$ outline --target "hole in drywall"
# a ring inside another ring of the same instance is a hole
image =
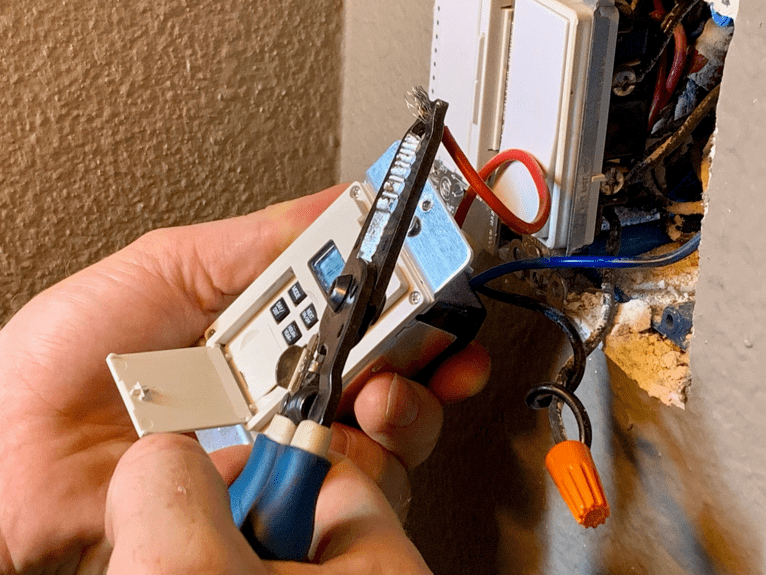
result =
[[[616,253],[628,259],[661,254],[696,245],[701,229],[714,145],[715,112],[726,54],[733,35],[736,0],[615,0],[614,7],[601,2],[596,12],[586,0],[574,1],[584,11],[572,16],[570,31],[588,48],[572,50],[573,37],[561,30],[562,7],[572,5],[572,0],[527,0],[516,2],[513,11],[491,10],[485,35],[479,43],[474,32],[446,33],[468,16],[462,10],[445,5],[437,17],[446,22],[438,37],[473,53],[462,69],[457,61],[431,67],[432,80],[448,101],[451,93],[471,93],[473,106],[463,110],[456,102],[447,119],[457,141],[470,146],[471,160],[483,164],[497,151],[515,148],[532,153],[541,164],[550,190],[551,214],[544,228],[534,235],[520,235],[503,226],[485,204],[475,202],[462,227],[478,248],[507,261],[549,256],[608,256]],[[579,324],[590,348],[605,340],[605,353],[645,390],[668,404],[683,406],[691,380],[688,353],[699,260],[695,252],[675,263],[654,269],[634,268],[603,272],[603,266],[588,270],[560,268],[514,272],[542,300],[562,310]],[[489,185],[503,192],[504,204],[516,208],[532,195],[519,169],[491,175]],[[457,114],[472,114],[464,129],[456,118]],[[597,21],[599,34],[580,38]],[[681,311],[668,321],[663,313],[667,308]],[[447,56],[434,50],[433,62]],[[493,89],[504,78],[504,91]],[[482,45],[486,45],[486,61],[480,55]],[[478,76],[475,61],[483,63]]]
[[[551,165],[544,164],[552,189],[553,208],[548,227],[534,236],[519,236],[501,227],[499,256],[509,259],[528,257],[537,249],[547,256],[607,256],[615,254],[618,237],[620,256],[630,259],[672,252],[700,237],[714,145],[715,115],[725,58],[735,30],[730,2],[680,0],[676,2],[657,0],[616,0],[619,17],[614,61],[607,79],[611,88],[605,104],[585,106],[579,113],[570,103],[568,124],[561,124],[558,133],[551,129],[551,142],[558,142]],[[524,279],[540,298],[560,307],[579,324],[585,338],[602,341],[606,355],[645,391],[670,405],[684,406],[691,382],[688,350],[694,323],[665,313],[667,309],[693,309],[699,260],[695,253],[664,267],[589,271],[560,269],[524,272]],[[506,102],[514,103],[530,85],[514,93],[514,79],[544,78],[535,75],[532,56],[519,56],[517,44],[525,38],[523,14],[516,12],[514,18]],[[568,178],[564,165],[574,174],[587,161],[602,166],[599,186]],[[539,118],[526,118],[511,112],[512,120],[538,136],[545,130],[547,114]],[[587,102],[603,84],[602,80],[564,86],[563,92],[581,93]],[[570,147],[567,140],[558,138],[563,129],[570,130],[580,116],[584,127],[576,135],[577,147]],[[506,127],[503,139],[513,144],[500,146],[525,148],[524,133],[513,142]],[[515,178],[510,184],[511,193],[524,192]],[[597,128],[605,132],[602,149],[595,133]],[[543,30],[527,34],[532,42]],[[519,69],[528,66],[528,78]],[[511,108],[505,107],[506,123]],[[584,215],[593,209],[590,219]]]
[[[672,251],[700,234],[712,161],[717,106],[725,58],[734,33],[734,20],[719,11],[731,10],[731,3],[707,2],[679,2],[677,8],[663,16],[663,28],[671,30],[664,53],[650,50],[638,57],[628,53],[625,42],[636,38],[643,26],[651,32],[654,13],[647,11],[646,3],[638,2],[634,16],[619,2],[622,19],[615,67],[623,81],[636,82],[623,97],[623,86],[613,85],[605,157],[605,170],[622,174],[619,190],[602,185],[601,204],[620,212],[625,247],[638,255],[650,248],[656,253]],[[618,305],[616,319],[605,339],[604,350],[609,358],[648,393],[669,405],[684,406],[692,384],[688,349],[693,333],[692,317],[700,259],[696,253],[672,265],[655,269],[618,271],[612,275],[624,302]]]

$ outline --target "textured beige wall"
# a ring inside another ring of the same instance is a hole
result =
[[[335,183],[339,125],[341,0],[267,2],[263,0],[17,0],[0,3],[0,325],[32,295],[57,280],[120,247],[149,229],[246,213],[273,201],[310,192]]]

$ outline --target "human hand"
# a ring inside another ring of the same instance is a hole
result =
[[[0,462],[0,490],[3,502],[0,512],[0,573],[102,572],[112,549],[104,535],[103,523],[107,486],[117,462],[137,438],[104,360],[110,351],[128,353],[190,346],[219,313],[305,229],[344,188],[337,187],[314,196],[275,206],[251,215],[218,222],[152,232],[116,254],[46,290],[16,314],[0,334]],[[432,379],[436,396],[404,379],[380,373],[364,387],[355,401],[355,414],[364,432],[336,425],[332,448],[353,460],[380,485],[394,502],[405,501],[406,469],[428,456],[442,423],[439,400],[457,400],[478,390],[486,380],[489,364],[481,348],[471,347],[454,357]],[[220,472],[229,483],[245,463],[246,450],[231,449],[213,456]]]
[[[225,485],[210,459],[196,442],[183,435],[158,434],[143,438],[131,447],[119,462],[109,487],[106,508],[106,534],[113,548],[108,575],[249,573],[256,574],[304,574],[341,573],[349,575],[373,573],[409,574],[426,573],[428,569],[416,549],[406,536],[397,517],[376,485],[349,460],[345,459],[333,466],[324,483],[317,503],[314,560],[321,566],[284,562],[261,561],[232,522]]]

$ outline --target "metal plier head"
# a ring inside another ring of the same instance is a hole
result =
[[[282,413],[296,422],[307,418],[329,427],[334,419],[342,391],[342,375],[349,353],[380,315],[385,304],[385,294],[441,140],[444,127],[444,119],[448,105],[442,100],[431,101],[423,88],[415,88],[408,103],[418,117],[402,139],[369,213],[342,271],[331,287],[327,306],[321,319],[318,336],[306,349],[306,360],[297,377],[297,389],[287,399]]]

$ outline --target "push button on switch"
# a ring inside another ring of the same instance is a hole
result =
[[[283,298],[279,298],[270,308],[271,313],[277,323],[279,323],[289,315],[289,310],[286,303]]]
[[[300,313],[301,318],[305,326],[309,329],[317,323],[318,319],[317,315],[316,310],[313,304],[311,304]]]
[[[292,301],[295,305],[299,304],[306,296],[306,295],[301,286],[297,281],[288,291],[289,294]]]
[[[288,345],[292,345],[298,341],[301,337],[301,332],[297,324],[293,320],[282,332],[283,336]]]

